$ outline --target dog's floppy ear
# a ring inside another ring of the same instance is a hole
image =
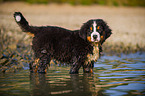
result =
[[[79,35],[82,39],[87,40],[87,33],[89,30],[89,26],[91,25],[89,25],[91,21],[89,20],[88,22],[84,23],[79,32]]]
[[[112,31],[109,27],[106,22],[101,19],[101,24],[103,27],[103,40],[101,40],[101,44],[103,44],[108,37],[111,37],[109,36],[113,33],[110,31]]]

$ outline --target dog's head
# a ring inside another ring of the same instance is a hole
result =
[[[84,24],[81,28],[79,33],[80,37],[84,39],[85,40],[89,41],[90,42],[94,42],[99,43],[99,41],[102,45],[104,41],[109,37],[110,37],[111,33],[112,34],[111,30],[107,24],[108,23],[106,23],[101,19],[93,19],[91,20],[90,20],[85,23]]]

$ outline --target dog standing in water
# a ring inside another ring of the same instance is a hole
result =
[[[39,60],[39,66],[35,67],[37,68],[39,73],[46,73],[46,69],[52,59],[65,63],[71,64],[70,73],[71,74],[78,74],[80,68],[82,65],[84,73],[91,73],[93,72],[94,62],[96,62],[100,56],[100,52],[102,51],[102,45],[108,37],[112,34],[111,30],[107,24],[101,19],[92,19],[83,24],[80,30],[70,30],[63,28],[55,26],[39,26],[41,27],[35,26],[30,26],[29,24],[22,14],[23,13],[17,12],[15,12],[14,15],[15,20],[22,30],[23,31],[27,33],[31,33],[34,37],[33,38],[32,44],[32,48],[34,51],[36,60]],[[33,66],[29,66],[32,68],[33,68]]]

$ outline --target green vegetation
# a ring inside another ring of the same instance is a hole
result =
[[[33,4],[35,3],[40,4],[56,3],[60,4],[64,3],[68,3],[72,5],[90,5],[97,4],[102,5],[117,6],[140,6],[145,7],[145,0],[0,0],[0,1],[4,1],[2,2],[7,1],[22,1],[27,2]]]

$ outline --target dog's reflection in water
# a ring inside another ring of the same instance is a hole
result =
[[[31,89],[31,95],[36,96],[42,96],[40,95],[47,96],[53,95],[66,96],[94,96],[98,95],[101,96],[102,94],[102,90],[101,90],[97,88],[95,88],[95,83],[94,79],[93,74],[86,73],[82,75],[76,75],[60,76],[58,78],[58,74],[55,78],[55,76],[52,76],[52,77],[45,74],[42,74],[30,73],[30,77]],[[65,78],[68,77],[70,78]]]

